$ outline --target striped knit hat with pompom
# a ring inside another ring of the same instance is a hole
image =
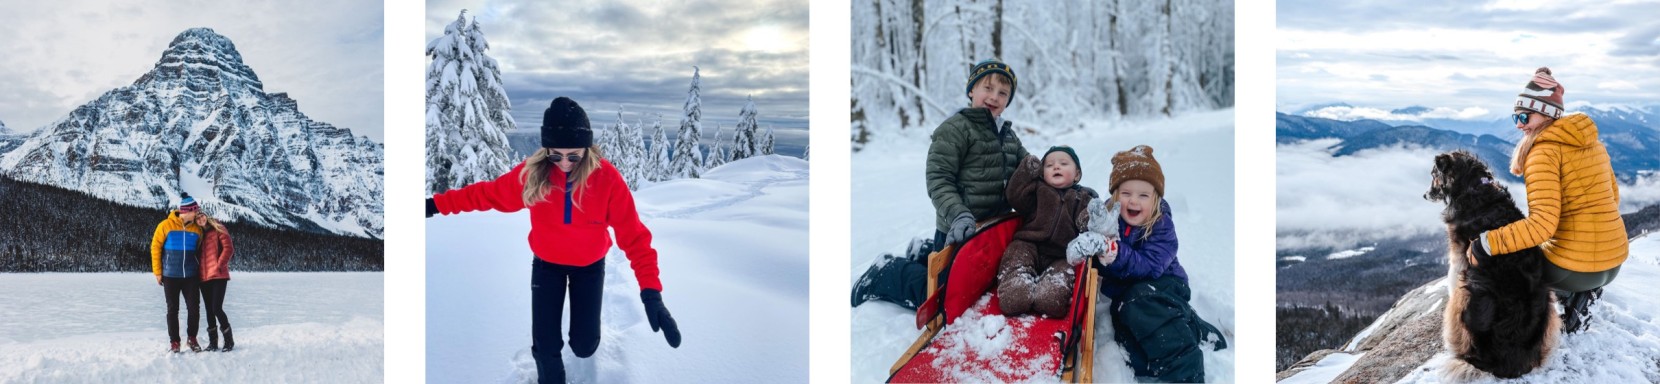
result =
[[[1555,80],[1550,69],[1546,67],[1539,67],[1532,78],[1525,86],[1524,90],[1518,96],[1515,106],[1515,112],[1530,111],[1539,113],[1554,119],[1560,117],[1563,113],[1563,95],[1566,89]]]

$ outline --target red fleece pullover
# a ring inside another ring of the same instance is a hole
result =
[[[642,289],[662,290],[657,263],[657,251],[651,247],[651,233],[640,220],[632,195],[621,175],[609,161],[600,158],[600,166],[586,181],[587,185],[580,194],[573,194],[567,184],[567,174],[554,167],[548,175],[555,188],[543,200],[529,207],[532,227],[528,237],[530,247],[535,256],[544,261],[567,266],[587,266],[604,257],[614,243],[606,228],[614,229],[617,246],[624,251]],[[492,210],[504,212],[515,212],[525,208],[522,197],[524,185],[519,175],[525,164],[521,163],[495,180],[480,182],[433,196],[434,202],[440,212],[446,215],[469,211]]]

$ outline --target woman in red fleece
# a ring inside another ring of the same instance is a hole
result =
[[[202,229],[200,262],[199,267],[202,282],[200,292],[206,307],[207,329],[209,343],[205,350],[229,352],[235,349],[231,326],[223,309],[224,300],[229,278],[228,265],[233,256],[234,249],[231,237],[223,224],[200,211],[195,217],[195,224]],[[221,333],[224,341],[223,350],[218,346]]]
[[[480,182],[433,196],[426,201],[427,216],[483,210],[511,212],[529,208],[532,225],[528,241],[535,258],[532,276],[533,352],[541,383],[564,383],[564,371],[561,354],[564,342],[558,335],[565,296],[569,292],[571,311],[569,336],[574,355],[585,359],[598,348],[600,311],[604,274],[604,257],[613,244],[607,229],[615,230],[616,245],[624,251],[641,287],[641,297],[649,323],[654,332],[661,329],[670,345],[677,348],[681,340],[677,325],[662,302],[656,252],[651,246],[651,234],[638,217],[631,192],[615,167],[601,157],[600,148],[592,144],[592,133],[586,113],[571,98],[559,97],[545,111],[541,133],[542,149],[496,180]]]

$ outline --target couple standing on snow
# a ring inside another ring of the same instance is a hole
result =
[[[231,326],[223,309],[223,303],[229,278],[228,267],[233,251],[231,238],[223,225],[200,210],[200,204],[187,193],[182,193],[179,205],[157,226],[151,241],[152,269],[158,284],[163,286],[166,299],[166,320],[170,341],[169,352],[180,353],[180,340],[178,318],[179,296],[184,296],[188,312],[188,346],[194,353],[203,351],[196,340],[199,320],[198,299],[206,303],[208,318],[209,351],[220,351],[218,342],[221,330],[224,338],[223,351],[231,351],[234,346]]]

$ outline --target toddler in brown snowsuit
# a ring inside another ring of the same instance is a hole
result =
[[[1070,147],[1058,146],[1048,149],[1041,162],[1031,155],[1023,159],[1009,180],[1005,192],[1007,200],[1023,220],[1004,253],[999,264],[997,293],[1003,313],[1009,316],[1034,313],[1053,318],[1064,317],[1069,307],[1075,276],[1072,266],[1083,259],[1069,261],[1067,246],[1088,224],[1087,202],[1096,197],[1095,191],[1076,184],[1081,178],[1081,168],[1076,154]]]

